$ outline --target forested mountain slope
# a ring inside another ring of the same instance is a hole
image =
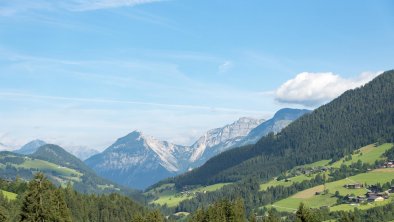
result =
[[[380,141],[392,142],[394,138],[394,71],[387,71],[364,86],[353,90],[349,90],[336,99],[295,121],[276,135],[270,134],[260,140],[257,144],[227,151],[211,159],[201,167],[182,175],[169,180],[175,183],[178,189],[186,185],[209,184],[220,182],[231,182],[250,177],[265,180],[295,166],[305,164],[324,159],[336,160],[361,146]]]

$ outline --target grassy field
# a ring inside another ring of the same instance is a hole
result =
[[[349,189],[342,187],[346,184],[357,182],[360,183],[373,185],[371,184],[391,182],[394,178],[394,169],[380,169],[356,175],[351,177],[326,184],[326,189],[328,189],[329,194],[319,195],[314,195],[318,191],[323,191],[325,186],[321,185],[299,192],[292,196],[274,203],[271,206],[276,208],[280,211],[292,211],[297,208],[300,203],[303,202],[309,206],[313,208],[318,208],[323,206],[333,206],[330,209],[331,211],[340,210],[352,210],[355,206],[347,204],[343,204],[336,206],[332,205],[336,204],[337,199],[333,195],[337,190],[342,197],[348,194],[363,195],[366,193],[366,189]],[[391,200],[388,200],[381,203],[376,203],[364,205],[359,206],[360,209],[366,209],[374,207],[376,205],[382,205],[386,204]]]
[[[5,197],[10,200],[15,200],[17,198],[17,194],[10,192],[2,190],[0,190]]]
[[[328,166],[330,161],[331,160],[320,160],[322,161],[318,161],[310,164],[302,165],[298,167],[295,168],[308,168],[317,167]]]
[[[285,181],[285,180],[278,181],[275,179],[270,181],[266,183],[260,184],[260,191],[264,191],[265,190],[269,187],[278,186],[284,186],[286,187],[291,185],[296,182],[301,182],[307,180],[311,180],[309,179],[313,178],[306,175],[303,174],[301,175],[289,178],[287,179],[290,181],[286,182]]]
[[[387,143],[376,147],[373,144],[363,147],[359,149],[360,153],[357,153],[352,155],[352,159],[349,161],[345,161],[344,158],[343,158],[336,162],[332,164],[333,167],[338,168],[339,168],[342,163],[348,165],[352,164],[350,163],[356,163],[360,159],[363,163],[367,163],[372,164],[377,160],[383,159],[382,154],[393,146],[393,144],[391,143]]]
[[[290,186],[295,183],[299,183],[304,181],[308,181],[314,178],[317,174],[321,174],[322,176],[322,173],[313,173],[315,174],[311,174],[307,175],[303,174],[296,176],[287,178],[288,180],[287,182],[284,180],[277,181],[276,179],[270,180],[270,181],[266,183],[260,184],[260,191],[262,191],[266,190],[270,187],[281,186],[287,187]],[[327,172],[323,174],[326,174],[327,178],[329,177],[328,172]]]
[[[307,199],[314,197],[316,192],[320,192],[324,191],[324,186],[322,185],[318,185],[320,186],[316,186],[309,189],[307,189],[303,191],[299,192],[293,196],[294,198]]]
[[[334,197],[333,198],[331,194],[326,194],[324,195],[318,195],[314,197],[310,198],[299,198],[293,197],[284,199],[273,204],[270,206],[275,208],[279,211],[293,212],[296,211],[300,203],[303,202],[309,207],[318,208],[322,206],[331,206],[335,204],[337,200],[338,199]]]
[[[195,194],[198,193],[211,192],[219,189],[226,185],[231,184],[229,183],[221,183],[219,184],[215,184],[210,186],[202,187],[197,188],[189,191],[188,192],[187,194],[176,193],[175,188],[174,190],[173,184],[165,184],[153,190],[147,192],[147,194],[151,194],[158,197],[159,198],[151,202],[152,203],[156,204],[163,205],[167,204],[168,207],[176,207],[181,201],[195,197]]]
[[[346,184],[358,182],[358,183],[371,185],[373,184],[380,183],[382,184],[388,182],[392,182],[390,181],[394,179],[394,174],[393,169],[377,169],[379,170],[374,170],[369,172],[360,174],[344,179],[326,184],[327,189],[331,192],[339,191],[340,195],[345,195],[350,194],[361,195],[365,194],[366,190],[367,189],[347,189],[343,187]]]
[[[357,208],[361,210],[364,210],[379,206],[382,206],[387,204],[391,202],[393,200],[385,200],[387,201],[379,202],[375,202],[369,203],[365,205],[358,205],[342,204],[331,207],[330,208],[331,211],[351,211],[355,209],[353,208]]]
[[[32,160],[33,159],[28,159],[20,165],[15,165],[16,167],[20,167],[29,169],[34,168],[32,169],[47,170],[51,170],[60,174],[70,176],[74,175],[75,176],[82,176],[82,174],[76,170],[65,167],[62,167],[58,165],[45,161],[36,159]]]

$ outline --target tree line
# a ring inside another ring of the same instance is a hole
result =
[[[122,221],[133,222],[165,221],[164,217],[159,210],[150,210],[133,201],[127,197],[114,193],[106,195],[84,194],[79,193],[72,189],[71,183],[65,188],[55,187],[42,173],[37,173],[29,183],[20,180],[14,181],[6,181],[2,180],[0,183],[0,189],[18,193],[17,200],[10,200],[3,195],[0,195],[0,221],[19,222],[42,222],[46,221],[55,222],[87,221],[102,222]]]

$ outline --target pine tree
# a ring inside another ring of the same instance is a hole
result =
[[[61,191],[63,190],[57,189],[53,192],[53,204],[54,210],[56,213],[55,217],[59,219],[59,222],[72,222],[71,218],[71,214],[69,209],[67,207],[64,197],[64,192]]]
[[[308,208],[301,202],[298,209],[296,213],[296,221],[299,222],[319,222],[319,221],[316,215]]]
[[[37,173],[32,181],[29,182],[28,189],[23,199],[20,216],[22,222],[42,222],[46,221],[59,222],[66,222],[71,221],[70,213],[65,204],[64,196],[60,194],[48,179],[46,179],[42,173]]]
[[[0,209],[0,222],[4,222],[8,221],[8,216],[6,212],[6,209],[5,208],[1,206]]]
[[[146,220],[147,221],[163,222],[164,222],[164,218],[161,214],[160,211],[156,210],[155,210],[151,212],[147,215]]]
[[[268,212],[268,216],[263,219],[263,222],[280,222],[281,220],[280,216],[278,216],[277,212],[274,211],[272,207]]]

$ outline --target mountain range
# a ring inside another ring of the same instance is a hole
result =
[[[31,141],[20,148],[16,150],[12,151],[19,154],[29,155],[35,153],[38,149],[40,147],[47,144],[48,143],[42,140],[37,139],[32,141]],[[95,154],[99,153],[98,151],[93,149],[89,149],[85,147],[75,147],[71,149],[67,149],[68,153],[69,152],[81,160],[85,160],[91,156],[95,155]]]
[[[177,145],[166,141],[162,141],[138,131],[135,131],[119,139],[113,144],[102,152],[87,159],[85,163],[93,169],[101,176],[126,186],[141,189],[143,189],[163,179],[177,175],[200,166],[212,157],[222,152],[232,148],[253,143],[270,132],[278,132],[292,121],[306,113],[310,110],[284,109],[277,112],[273,118],[267,121],[247,117],[243,117],[236,121],[223,127],[210,130],[203,135],[194,143],[190,146]]]

